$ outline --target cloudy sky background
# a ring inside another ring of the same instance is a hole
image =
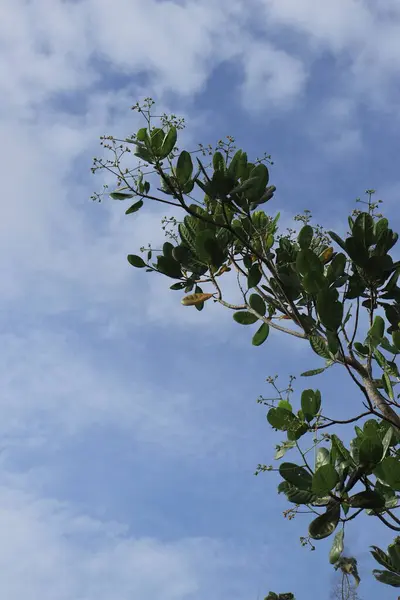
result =
[[[254,401],[267,392],[266,376],[296,374],[319,363],[301,343],[272,334],[268,345],[252,349],[249,330],[233,323],[230,313],[210,304],[202,313],[181,306],[179,292],[170,292],[168,280],[130,268],[125,257],[149,242],[163,241],[160,220],[168,211],[155,206],[125,218],[126,205],[109,200],[99,205],[88,200],[103,182],[89,173],[93,156],[100,154],[99,135],[127,136],[142,124],[130,107],[148,95],[156,99],[158,112],[173,112],[186,118],[185,144],[212,143],[229,134],[253,157],[269,152],[275,161],[270,177],[279,190],[269,209],[289,225],[291,216],[308,208],[325,227],[343,231],[355,198],[372,186],[385,201],[385,211],[397,227],[400,72],[400,4],[395,0],[318,2],[310,0],[113,0],[3,0],[0,5],[0,118],[2,193],[0,228],[1,315],[0,596],[9,600],[225,600],[261,600],[269,590],[296,592],[296,600],[327,599],[333,574],[326,557],[331,540],[320,543],[312,554],[297,541],[306,532],[308,517],[289,522],[281,516],[286,504],[276,493],[273,474],[253,477],[258,462],[270,463],[274,444],[279,441],[265,421],[265,410]],[[367,519],[347,531],[348,550],[357,556],[364,578],[374,566],[366,550],[371,542],[385,546],[394,537]],[[331,372],[317,381],[331,414],[356,411],[357,392]],[[392,598],[394,591],[370,580],[361,590],[363,600]]]

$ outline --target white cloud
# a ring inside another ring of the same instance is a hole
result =
[[[292,56],[286,52],[275,48],[269,44],[253,43],[248,46],[244,58],[245,79],[242,92],[244,105],[250,110],[255,110],[275,108],[283,108],[289,105],[303,92],[307,77],[307,73],[301,60]]]
[[[308,44],[308,52],[310,56],[321,57],[321,51],[341,60],[343,65],[343,85],[350,96],[357,92],[359,101],[376,103],[379,108],[383,108],[383,103],[391,103],[390,96],[393,80],[398,80],[398,70],[400,59],[399,49],[400,15],[398,10],[394,10],[394,3],[386,1],[378,4],[359,0],[342,0],[332,3],[317,3],[313,0],[259,0],[265,11],[265,28],[266,32],[275,26],[281,26],[283,40],[285,33],[301,34]]]
[[[370,28],[373,23],[372,16],[364,2],[357,0],[339,0],[333,3],[318,4],[313,0],[303,0],[299,3],[295,0],[259,0],[265,8],[266,16],[266,26],[271,27],[271,20],[276,24],[284,25],[309,36],[312,44],[321,44],[324,48],[328,47],[332,52],[337,52],[350,45],[357,44],[363,40],[365,30]]]
[[[140,342],[128,345],[133,358],[127,371],[125,361],[110,363],[102,353],[94,354],[92,345],[86,345],[84,336],[74,333],[52,333],[38,330],[22,334],[4,334],[0,336],[2,348],[7,348],[0,366],[0,377],[2,381],[2,419],[0,433],[5,452],[17,445],[45,443],[51,447],[59,445],[67,435],[75,435],[95,427],[114,432],[116,427],[120,435],[125,435],[140,443],[147,442],[160,446],[164,452],[180,453],[185,447],[185,453],[199,456],[209,451],[211,447],[222,445],[228,430],[221,425],[208,427],[206,437],[199,426],[202,418],[198,410],[193,407],[192,395],[183,391],[182,386],[170,390],[160,381],[152,381],[152,367],[146,367],[146,360],[140,358],[142,351]],[[208,403],[202,402],[202,411]]]
[[[67,504],[35,495],[25,489],[24,481],[1,471],[0,500],[0,525],[2,533],[0,544],[0,569],[3,574],[0,580],[0,596],[9,600],[79,600],[121,600],[162,598],[166,600],[183,600],[189,597],[198,600],[205,597],[215,600],[227,595],[234,585],[237,599],[244,600],[247,592],[255,586],[249,577],[254,568],[247,566],[255,559],[246,550],[240,551],[231,545],[212,538],[190,538],[167,541],[140,537],[121,524],[100,521],[79,512]]]

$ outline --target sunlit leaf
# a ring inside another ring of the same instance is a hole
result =
[[[329,555],[329,562],[334,565],[339,559],[344,549],[344,528],[336,532],[331,548]]]
[[[213,297],[213,294],[207,293],[196,293],[185,296],[183,299],[182,297],[181,303],[185,306],[191,306],[199,304],[208,300]]]

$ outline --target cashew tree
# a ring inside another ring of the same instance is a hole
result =
[[[93,172],[106,171],[115,181],[112,191],[107,187],[91,198],[99,200],[106,195],[117,201],[128,201],[127,218],[154,201],[173,208],[173,217],[164,218],[163,227],[168,238],[160,249],[141,248],[141,254],[129,254],[127,259],[132,267],[163,275],[185,310],[209,310],[215,302],[231,311],[235,323],[249,328],[253,347],[267,344],[270,330],[300,339],[314,351],[316,363],[301,376],[308,380],[331,368],[352,381],[358,402],[351,418],[336,420],[325,415],[326,403],[317,388],[308,386],[294,399],[291,386],[275,400],[261,399],[268,409],[267,418],[270,426],[285,436],[276,452],[277,467],[258,466],[257,472],[278,470],[281,478],[277,492],[285,495],[292,512],[307,506],[312,516],[305,542],[311,544],[329,536],[334,536],[328,561],[337,569],[359,581],[355,559],[343,557],[345,531],[362,512],[397,534],[400,530],[399,502],[400,480],[400,403],[396,388],[400,378],[397,360],[400,350],[400,264],[391,255],[398,238],[383,215],[371,189],[348,218],[348,234],[344,237],[314,225],[309,212],[297,216],[298,230],[279,230],[279,214],[273,214],[273,199],[276,189],[270,182],[271,156],[251,159],[244,150],[236,148],[230,136],[213,147],[200,145],[194,152],[178,148],[178,136],[185,123],[175,116],[153,115],[153,100],[132,107],[143,117],[143,126],[132,136],[122,139],[106,136],[102,138],[103,156],[94,160]],[[373,545],[371,552],[378,565],[372,574],[384,584],[400,588],[400,538],[396,537],[386,552]],[[224,290],[224,280],[236,273],[241,299],[240,304],[230,302]],[[340,437],[341,426],[354,425],[354,438],[346,445]],[[284,459],[288,451],[297,452],[298,460],[292,462]],[[294,598],[291,594],[270,593],[268,598]],[[270,378],[271,385],[278,389],[274,378]]]

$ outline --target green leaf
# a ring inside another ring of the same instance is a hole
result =
[[[301,376],[306,377],[310,377],[319,374],[323,373],[326,369],[328,367],[324,367],[320,368],[311,370],[301,373]]]
[[[384,508],[385,504],[385,499],[382,495],[377,492],[371,490],[367,490],[356,494],[350,497],[348,501],[353,508],[364,508],[379,509]]]
[[[385,552],[378,547],[373,545],[371,546],[372,550],[370,552],[377,562],[382,566],[391,571],[397,572],[389,557]]]
[[[316,459],[315,464],[315,469],[317,470],[324,465],[330,463],[330,454],[328,449],[324,447],[319,447],[317,451]]]
[[[312,492],[305,490],[301,490],[286,481],[282,481],[278,487],[278,492],[279,494],[283,492],[286,496],[289,502],[296,504],[305,504],[303,505],[313,504],[318,500],[316,496]]]
[[[336,528],[339,521],[340,515],[340,505],[336,505],[329,509],[323,514],[318,517],[310,523],[309,528],[309,534],[311,538],[319,540],[325,538],[329,536],[333,533]]]
[[[355,464],[350,453],[336,434],[332,434],[331,437],[332,450],[334,450],[341,461],[348,461],[352,464]]]
[[[385,235],[388,229],[388,224],[389,226],[388,220],[385,218],[381,218],[380,220],[375,223],[375,230],[374,230],[376,241],[379,242],[379,239],[384,235]]]
[[[162,147],[165,135],[164,130],[160,128],[154,128],[151,132],[150,141],[151,147],[153,151],[154,154],[158,156],[161,148]]]
[[[345,273],[345,269],[347,260],[345,255],[342,253],[338,253],[333,259],[330,264],[327,270],[327,279],[330,284],[339,278],[343,277]]]
[[[385,499],[385,508],[389,508],[389,509],[397,507],[398,501],[395,491],[390,487],[381,483],[380,481],[377,481],[375,487],[375,491],[381,494]]]
[[[193,165],[190,153],[184,150],[180,154],[178,158],[175,172],[177,180],[182,187],[187,183],[191,176],[193,171]]]
[[[276,461],[277,460],[278,460],[284,456],[286,452],[294,447],[295,447],[295,441],[285,441],[277,447],[277,450],[274,457]]]
[[[180,264],[173,258],[171,253],[171,256],[167,256],[159,255],[157,258],[157,267],[159,271],[169,277],[174,278],[181,278],[182,274]]]
[[[392,385],[390,378],[387,373],[383,373],[383,380],[384,388],[386,392],[390,399],[390,400],[394,401],[394,393]]]
[[[385,324],[383,319],[381,316],[377,315],[374,320],[373,324],[369,330],[367,336],[368,341],[370,345],[374,348],[379,345],[381,341],[384,336],[385,328]]]
[[[266,310],[266,305],[264,301],[260,295],[256,294],[251,294],[250,298],[249,299],[249,304],[256,312],[262,316],[265,316]]]
[[[147,127],[142,127],[144,128],[139,129],[136,135],[137,140],[141,142],[149,143],[148,131]]]
[[[173,258],[174,245],[169,242],[165,242],[163,245],[163,255],[168,258]]]
[[[291,403],[287,400],[280,400],[278,404],[279,409],[280,408],[283,408],[290,411],[291,412],[293,412],[293,409]]]
[[[329,555],[329,560],[330,564],[335,564],[339,559],[344,549],[344,528],[336,532],[331,548]]]
[[[246,179],[246,180],[235,187],[230,191],[230,195],[232,196],[248,192],[254,188],[258,183],[258,178],[256,177],[252,177],[248,179]]]
[[[369,257],[369,253],[362,243],[354,237],[348,237],[345,242],[345,246],[347,253],[354,262],[360,267],[364,267],[368,261]]]
[[[259,346],[265,342],[268,337],[270,329],[268,324],[267,323],[263,323],[254,335],[252,339],[252,344],[255,346]]]
[[[139,201],[135,203],[129,208],[128,208],[125,212],[126,215],[134,213],[138,211],[143,205],[143,200],[139,200]]]
[[[301,490],[311,491],[312,482],[312,478],[309,472],[305,469],[293,463],[282,463],[279,468],[279,472],[283,479],[296,487]]]
[[[146,162],[150,164],[154,164],[154,158],[152,152],[146,148],[146,147],[141,144],[136,144],[136,152],[134,153],[137,157]]]
[[[303,422],[299,422],[299,424],[294,428],[288,429],[288,431],[287,436],[289,440],[293,440],[296,441],[302,437],[303,435],[309,431],[309,428],[307,424]]]
[[[331,355],[329,351],[328,347],[324,339],[319,336],[313,335],[311,335],[309,339],[310,343],[311,346],[315,353],[322,357],[326,359],[331,359]]]
[[[358,342],[355,342],[354,344],[354,348],[355,348],[357,352],[363,356],[368,356],[369,354],[369,350],[368,346],[362,344]]]
[[[131,193],[119,192],[113,192],[109,194],[110,197],[115,200],[124,200],[128,199],[133,198],[135,194]]]
[[[388,551],[389,557],[397,572],[400,573],[400,544],[397,540],[399,539],[397,537],[396,539],[393,543],[388,546]]]
[[[250,201],[257,202],[261,200],[261,198],[263,202],[270,198],[263,199],[262,198],[269,180],[269,174],[268,169],[265,164],[262,163],[255,166],[251,171],[249,175],[249,179],[255,179],[254,185],[250,188],[246,194]]]
[[[251,267],[248,273],[248,288],[250,289],[257,286],[262,278],[262,274],[259,265],[256,263],[251,266]]]
[[[271,426],[276,429],[282,431],[286,431],[290,429],[296,429],[301,423],[297,417],[289,410],[284,408],[278,407],[276,408],[272,408],[268,411],[267,415],[267,419]]]
[[[389,456],[384,458],[380,464],[374,469],[375,476],[395,490],[400,492],[400,461],[396,458]]]
[[[335,487],[339,480],[339,476],[337,472],[333,466],[329,463],[324,465],[317,469],[313,476],[312,481],[312,491],[318,495],[324,495],[328,493]]]
[[[173,284],[170,287],[171,290],[181,290],[185,288],[186,286],[186,282],[181,282]]]
[[[219,245],[212,231],[207,229],[205,229],[198,232],[196,236],[195,244],[197,255],[200,260],[212,265],[213,266],[218,269],[222,264],[226,258]]]
[[[313,228],[309,225],[304,225],[304,226],[300,231],[298,237],[298,242],[300,246],[301,249],[305,249],[309,248],[313,237]]]
[[[233,317],[236,322],[243,325],[250,325],[256,322],[257,322],[258,318],[256,315],[247,311],[241,311],[233,314]]]
[[[339,339],[337,334],[336,331],[332,331],[328,329],[326,332],[327,340],[328,344],[328,348],[332,355],[336,355],[339,350]]]
[[[168,132],[165,137],[159,153],[161,160],[165,158],[170,154],[174,147],[176,143],[177,139],[177,130],[173,125]]]
[[[392,337],[393,343],[399,353],[400,351],[400,330],[394,330],[392,333]]]
[[[216,151],[213,156],[213,166],[214,170],[226,171],[225,170],[225,161],[223,156],[221,152],[217,151]]]
[[[233,179],[237,180],[240,176],[240,161],[241,163],[243,153],[242,150],[237,150],[237,151],[232,158],[229,164],[228,169],[228,173]]]
[[[363,426],[362,435],[368,436],[376,439],[380,439],[379,432],[379,427],[378,422],[374,419],[370,419],[365,422]]]
[[[385,458],[386,455],[391,443],[393,434],[393,430],[390,424],[382,440],[382,445],[383,451],[382,458]]]
[[[312,250],[308,249],[303,249],[298,252],[296,259],[296,270],[302,275],[312,275],[315,277],[319,275],[322,276],[323,274],[323,265],[318,257]]]
[[[133,266],[137,268],[142,268],[146,266],[146,264],[144,260],[139,256],[135,255],[128,255],[127,258],[128,262]]]
[[[381,460],[383,456],[383,447],[382,443],[379,439],[366,436],[362,441],[358,448],[359,452],[359,460],[362,465],[367,465],[372,470]]]
[[[318,294],[316,305],[318,315],[323,325],[328,329],[332,331],[337,331],[342,322],[343,316],[343,304],[337,300],[338,293],[336,289],[329,288],[321,290]]]
[[[362,244],[366,249],[370,247],[374,242],[375,237],[374,228],[374,221],[371,215],[365,212],[361,212],[356,218],[352,230],[352,234],[360,244]]]
[[[400,587],[400,575],[395,574],[388,571],[377,570],[373,570],[373,574],[377,580],[393,587]]]
[[[308,422],[311,422],[318,413],[320,409],[321,405],[321,395],[319,390],[306,389],[302,392],[301,399],[301,407],[305,417]]]
[[[334,241],[344,250],[346,250],[346,246],[344,241],[334,232],[332,231],[328,231],[328,233],[332,239]]]
[[[365,282],[361,278],[358,273],[354,273],[356,274],[351,275],[348,280],[349,284],[346,296],[347,299],[354,299],[359,297],[364,291],[366,287]]]

